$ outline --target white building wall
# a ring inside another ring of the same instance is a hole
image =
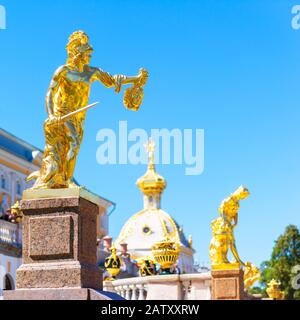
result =
[[[12,281],[11,280],[13,288],[15,288],[16,278],[16,270],[18,269],[22,262],[22,258],[21,257],[19,258],[11,256],[5,255],[7,254],[0,253],[0,299],[1,301],[3,295],[3,291],[5,288],[5,276],[8,275]]]

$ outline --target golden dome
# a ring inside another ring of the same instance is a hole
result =
[[[155,165],[151,166],[150,163],[147,171],[144,176],[138,179],[137,184],[138,186],[144,194],[149,195],[158,193],[162,193],[166,187],[166,182],[164,178],[158,174],[157,174],[155,170],[154,166]]]
[[[154,154],[155,146],[154,142],[150,139],[148,143],[145,147],[147,148],[149,162],[147,171],[142,177],[137,180],[137,184],[138,186],[145,195],[161,194],[164,190],[166,187],[166,180],[156,172],[155,168],[154,159]]]

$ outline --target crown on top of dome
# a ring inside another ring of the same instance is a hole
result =
[[[164,190],[165,189],[167,184],[165,179],[156,172],[155,167],[154,159],[155,145],[154,141],[150,138],[147,144],[145,144],[145,149],[147,150],[149,163],[148,164],[148,168],[146,172],[142,177],[137,180],[137,184],[138,186],[145,195],[161,194]]]

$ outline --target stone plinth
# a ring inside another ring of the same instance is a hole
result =
[[[239,269],[235,269],[231,270],[212,270],[211,274],[212,276],[212,300],[244,300],[244,281],[243,283],[244,274],[243,270]]]
[[[91,202],[91,198],[84,197],[79,194],[78,196],[56,197],[48,198],[30,199],[22,200],[21,207],[23,214],[23,263],[17,271],[16,282],[17,291],[5,293],[4,299],[34,299],[40,295],[42,299],[65,298],[69,300],[72,296],[85,299],[90,296],[90,289],[102,290],[102,275],[97,265],[97,223],[99,208],[96,203]]]
[[[211,300],[211,276],[210,271],[206,273],[184,274],[180,275],[180,279],[182,283],[184,290],[184,296],[185,294],[184,300]]]
[[[180,280],[180,276],[178,275],[161,275],[159,276],[154,276],[148,277],[148,287],[147,300],[156,300],[159,296],[159,300],[180,300],[183,298],[182,295],[182,290]]]
[[[91,289],[83,288],[64,288],[60,289],[21,289],[13,291],[5,291],[5,300],[66,300],[122,300],[124,299],[115,293],[107,292],[102,292]]]

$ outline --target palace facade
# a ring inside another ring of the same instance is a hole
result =
[[[21,263],[22,249],[22,234],[21,230],[22,226],[11,222],[9,218],[9,210],[14,203],[21,200],[23,191],[31,185],[26,183],[25,179],[30,173],[39,169],[42,153],[40,150],[0,128],[0,297],[3,290],[15,289],[15,282],[16,270]]]

